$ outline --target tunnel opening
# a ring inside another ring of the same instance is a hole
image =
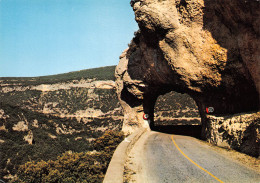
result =
[[[183,94],[172,91],[170,92],[159,96],[156,101],[154,108],[154,122],[152,130],[164,133],[180,135],[193,136],[191,137],[201,138],[201,129],[202,131],[201,118],[199,112],[198,107],[193,99],[187,94]]]

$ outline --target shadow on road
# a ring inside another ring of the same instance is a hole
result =
[[[200,139],[201,135],[201,129],[202,129],[201,125],[157,125],[151,130],[155,131],[170,134],[182,135],[194,137]]]

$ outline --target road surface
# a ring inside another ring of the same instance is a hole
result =
[[[125,168],[126,166],[125,182],[156,183],[189,182],[189,183],[204,182],[241,182],[246,183],[253,182],[260,183],[260,175],[257,171],[250,169],[239,163],[227,158],[210,146],[192,137],[177,135],[173,135],[156,132],[146,132],[136,143],[130,153]]]

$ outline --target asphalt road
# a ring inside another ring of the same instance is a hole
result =
[[[202,182],[241,182],[246,183],[253,182],[260,183],[260,174],[253,170],[249,169],[241,164],[225,157],[213,148],[205,143],[202,143],[198,140],[192,137],[177,135],[172,135],[156,132],[146,132],[136,143],[129,155],[129,159],[127,165],[130,171],[127,182],[158,183],[187,182],[191,183]]]

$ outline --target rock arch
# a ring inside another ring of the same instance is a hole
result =
[[[182,0],[166,0],[162,1],[154,0],[132,0],[131,4],[134,10],[139,29],[129,46],[120,57],[120,61],[116,69],[117,92],[125,114],[123,129],[128,134],[140,127],[148,127],[142,120],[143,112],[147,113],[153,118],[154,107],[157,96],[173,91],[189,94],[197,103],[202,123],[202,137],[215,144],[233,148],[255,156],[259,156],[259,144],[260,98],[260,51],[258,46],[260,42],[260,1],[240,1],[232,0],[227,3],[222,0],[198,0],[194,1]],[[211,116],[205,112],[207,107],[211,107],[215,109]],[[250,143],[253,148],[247,148]]]

